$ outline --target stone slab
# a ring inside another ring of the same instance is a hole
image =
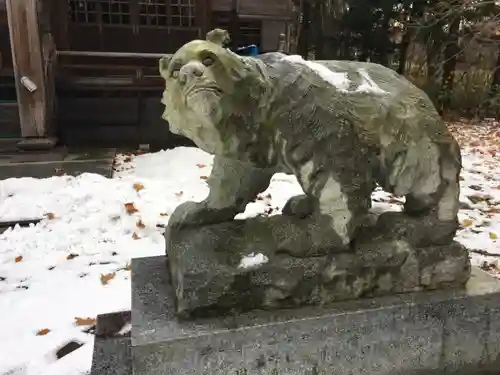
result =
[[[55,147],[57,143],[57,138],[53,137],[36,137],[32,138],[26,138],[20,141],[17,145],[18,148],[24,150],[46,150],[51,149]]]
[[[337,303],[329,306],[272,311],[257,311],[218,318],[178,321],[175,316],[174,294],[170,284],[165,256],[133,259],[132,266],[132,352],[134,375],[201,374],[283,374],[292,375],[319,374],[388,374],[444,373],[475,370],[493,365],[500,356],[498,325],[500,289],[500,281],[475,268],[465,290],[422,292]]]
[[[96,330],[96,335],[94,343],[93,357],[91,371],[90,375],[132,375],[132,367],[130,345],[131,339],[130,334],[119,336],[113,335],[108,333],[115,330],[117,323],[123,324],[124,316],[128,312],[119,312],[115,313],[99,315],[97,319]]]
[[[389,231],[378,232],[371,226],[360,232],[349,249],[337,250],[321,253],[321,243],[327,237],[308,228],[320,228],[293,216],[277,215],[272,217],[258,217],[245,220],[235,220],[209,225],[180,228],[167,227],[164,234],[173,288],[176,292],[176,313],[183,317],[206,316],[210,314],[217,316],[226,311],[237,309],[242,312],[258,308],[287,308],[328,303],[407,292],[464,287],[470,275],[470,263],[468,250],[456,241],[444,245],[419,247],[407,238],[394,239],[383,234]]]
[[[62,147],[51,150],[43,151],[14,151],[10,148],[6,146],[0,152],[0,179],[29,177],[36,178],[45,178],[57,175],[65,174],[75,176],[84,173],[93,173],[100,174],[106,177],[112,177],[112,164],[116,149],[69,149]]]

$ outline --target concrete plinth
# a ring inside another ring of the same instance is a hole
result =
[[[166,257],[135,258],[132,263],[132,330],[131,345],[133,375],[207,374],[236,375],[271,374],[275,375],[338,374],[432,374],[465,372],[477,374],[476,370],[495,365],[500,358],[500,282],[478,269],[474,270],[465,290],[425,292],[352,301],[328,306],[275,311],[262,311],[211,319],[179,322],[174,316],[174,296],[167,273]]]
[[[95,336],[93,355],[93,360],[91,370],[91,375],[132,375],[132,370],[130,340],[131,342],[130,332],[124,332],[123,328],[130,323],[130,311],[123,311],[114,313],[99,315],[97,318],[97,323],[95,329]]]

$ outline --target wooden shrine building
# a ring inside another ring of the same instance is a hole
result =
[[[171,136],[166,123],[161,120],[162,107],[160,100],[163,83],[157,71],[158,59],[164,54],[172,53],[182,45],[192,39],[203,38],[210,29],[220,27],[230,31],[234,46],[257,44],[262,52],[277,50],[280,34],[287,35],[292,14],[291,0],[22,0],[0,0],[0,137],[57,137],[64,143],[138,143],[161,142]]]

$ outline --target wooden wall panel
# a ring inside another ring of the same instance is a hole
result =
[[[101,34],[99,26],[91,24],[86,25],[74,24],[68,24],[68,32],[70,36],[69,41],[69,49],[79,51],[101,51],[102,49]]]
[[[0,23],[0,75],[5,74],[11,74],[12,70],[12,56],[10,44],[9,33],[9,28],[7,24]]]
[[[238,0],[238,14],[242,15],[269,16],[284,18],[290,17],[291,13],[291,1],[289,0]]]
[[[232,4],[233,0],[212,0],[212,10],[215,11],[230,11],[232,8]]]
[[[283,21],[272,21],[264,20],[262,23],[261,44],[261,48],[262,52],[269,52],[276,51],[279,43],[279,35],[282,33],[286,33],[286,23]]]

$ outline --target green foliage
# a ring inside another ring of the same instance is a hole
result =
[[[463,115],[497,115],[500,111],[498,95],[500,91],[490,89],[494,83],[493,69],[500,69],[500,61],[483,64],[481,51],[477,55],[477,61],[466,61],[465,53],[472,44],[479,50],[483,49],[491,58],[491,52],[500,47],[500,6],[498,2],[492,1],[465,2],[460,0],[303,0],[299,13],[304,9],[309,9],[308,17],[296,19],[307,20],[307,28],[302,24],[297,30],[305,30],[306,37],[299,39],[305,44],[298,51],[309,51],[303,55],[310,58],[358,60],[375,62],[401,70],[408,61],[408,46],[417,44],[423,47],[420,58],[426,62],[426,72],[416,75],[412,72],[406,72],[412,81],[425,90],[438,106],[444,110],[457,112]],[[465,61],[467,67],[462,66]]]
[[[467,71],[456,71],[455,74],[453,90],[450,94],[449,106],[446,110],[460,116],[471,117],[498,117],[500,114],[500,89],[491,91],[492,71],[481,69],[471,69]],[[416,71],[406,77],[425,91],[437,106],[440,101],[440,84],[433,79],[428,80],[425,75]]]

